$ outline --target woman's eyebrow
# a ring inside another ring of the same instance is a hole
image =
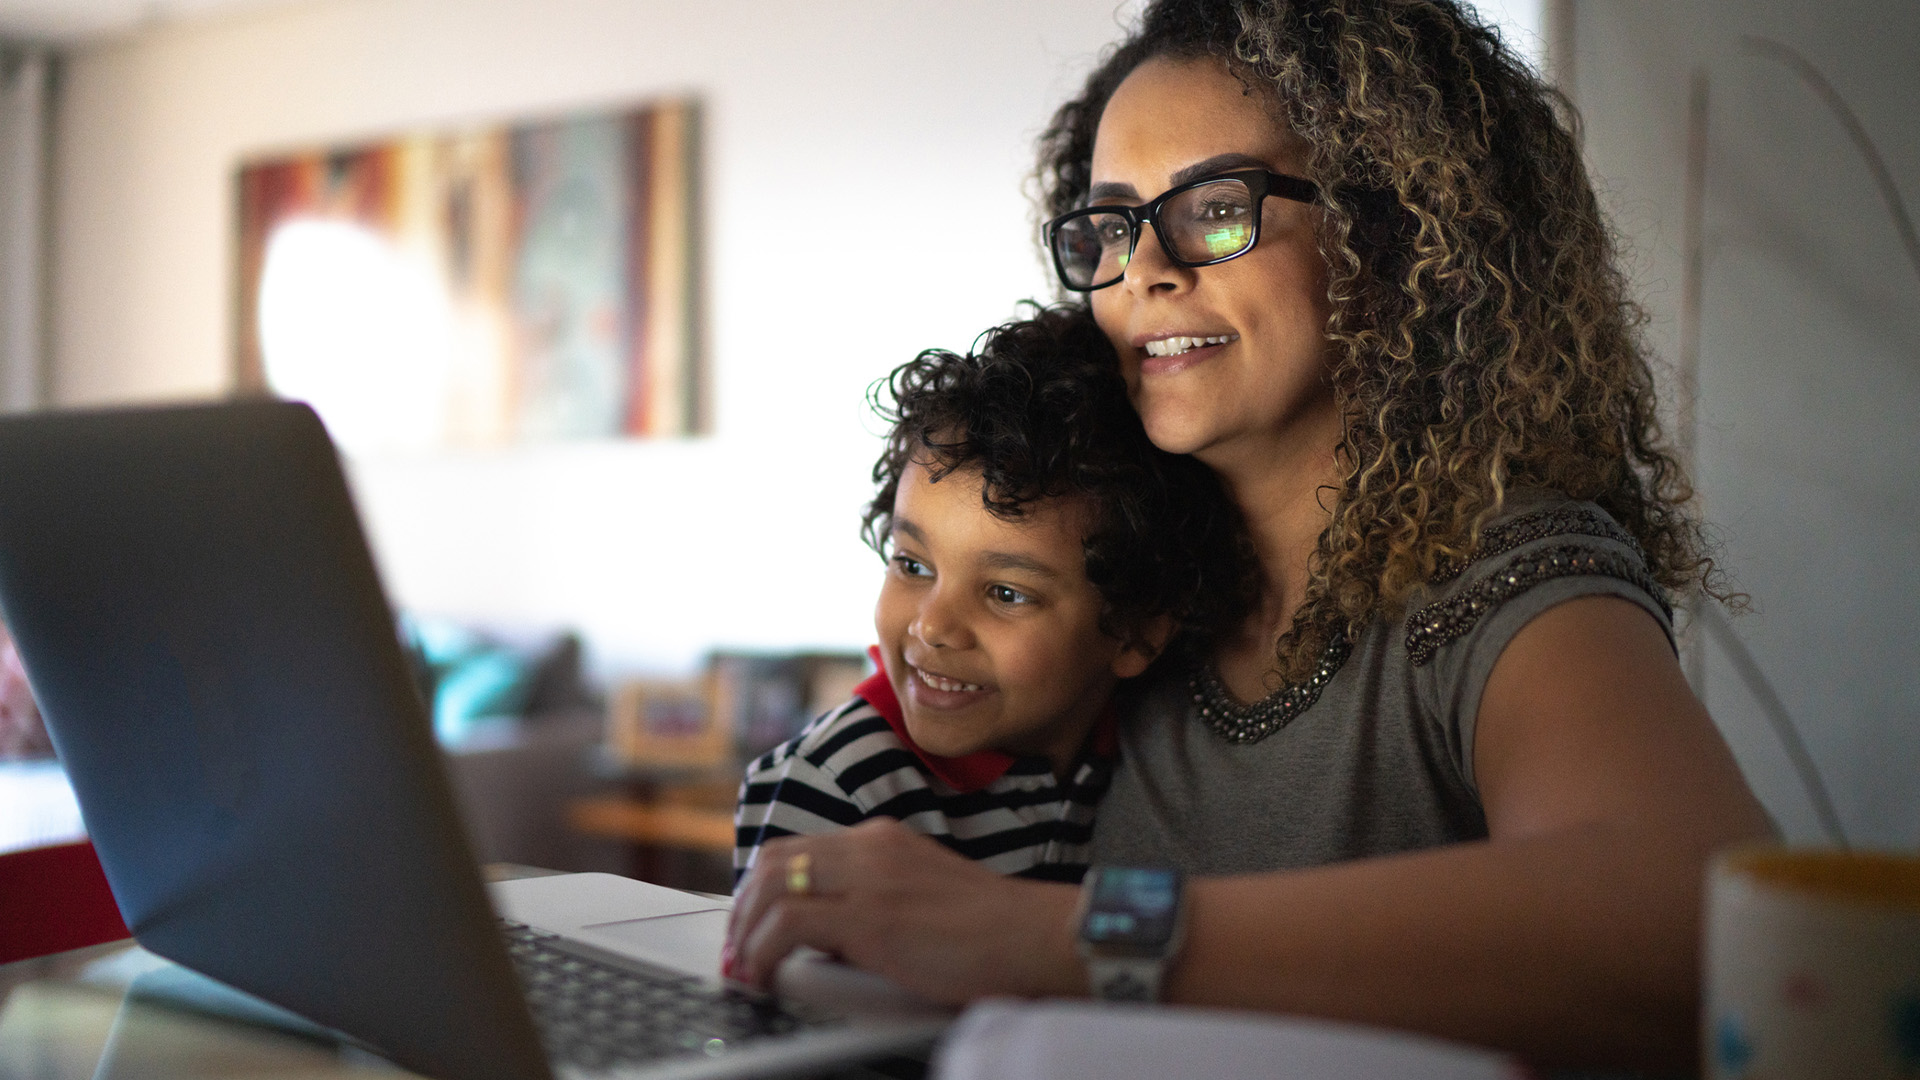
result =
[[[1236,152],[1220,154],[1181,168],[1170,176],[1169,189],[1194,180],[1223,173],[1251,169],[1268,170],[1272,166],[1266,161],[1252,155]],[[1090,202],[1108,199],[1139,199],[1137,191],[1132,185],[1122,182],[1104,181],[1093,183],[1090,187],[1088,197]]]
[[[1195,180],[1222,173],[1252,169],[1268,170],[1272,167],[1265,160],[1243,153],[1227,153],[1214,156],[1179,169],[1170,176],[1170,188]]]

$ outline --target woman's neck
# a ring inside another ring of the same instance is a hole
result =
[[[1331,515],[1331,502],[1339,476],[1334,448],[1338,438],[1337,417],[1330,417],[1331,423],[1299,424],[1256,445],[1213,448],[1198,455],[1218,474],[1245,519],[1263,578],[1259,601],[1240,632],[1223,643],[1215,660],[1226,687],[1244,700],[1259,698],[1274,689],[1274,644],[1289,627],[1305,599],[1311,558]]]

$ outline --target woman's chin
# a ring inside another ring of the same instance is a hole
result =
[[[1196,454],[1213,444],[1216,434],[1211,425],[1183,410],[1178,411],[1141,408],[1141,415],[1148,438],[1159,450],[1175,454]]]

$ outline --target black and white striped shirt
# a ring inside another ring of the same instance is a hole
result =
[[[1015,757],[993,751],[945,759],[922,752],[908,737],[891,687],[883,671],[862,683],[851,700],[813,720],[798,736],[755,760],[747,768],[736,808],[735,879],[744,875],[765,841],[781,836],[831,832],[872,818],[890,817],[1001,873],[1036,879],[1079,883],[1087,867],[1096,805],[1111,781],[1113,766],[1111,716],[1104,718],[1065,782],[1057,780],[1045,757]]]

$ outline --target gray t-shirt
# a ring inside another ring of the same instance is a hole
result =
[[[1121,721],[1121,763],[1097,817],[1092,846],[1096,864],[1173,865],[1198,875],[1299,868],[1483,838],[1488,832],[1472,769],[1474,725],[1484,683],[1509,640],[1534,617],[1565,600],[1596,594],[1620,596],[1644,607],[1672,637],[1668,602],[1629,535],[1598,508],[1544,491],[1512,493],[1506,513],[1489,525],[1471,563],[1444,572],[1410,602],[1406,617],[1377,620],[1366,628],[1316,701],[1277,730],[1254,742],[1230,743],[1201,720],[1186,669],[1152,673]]]

